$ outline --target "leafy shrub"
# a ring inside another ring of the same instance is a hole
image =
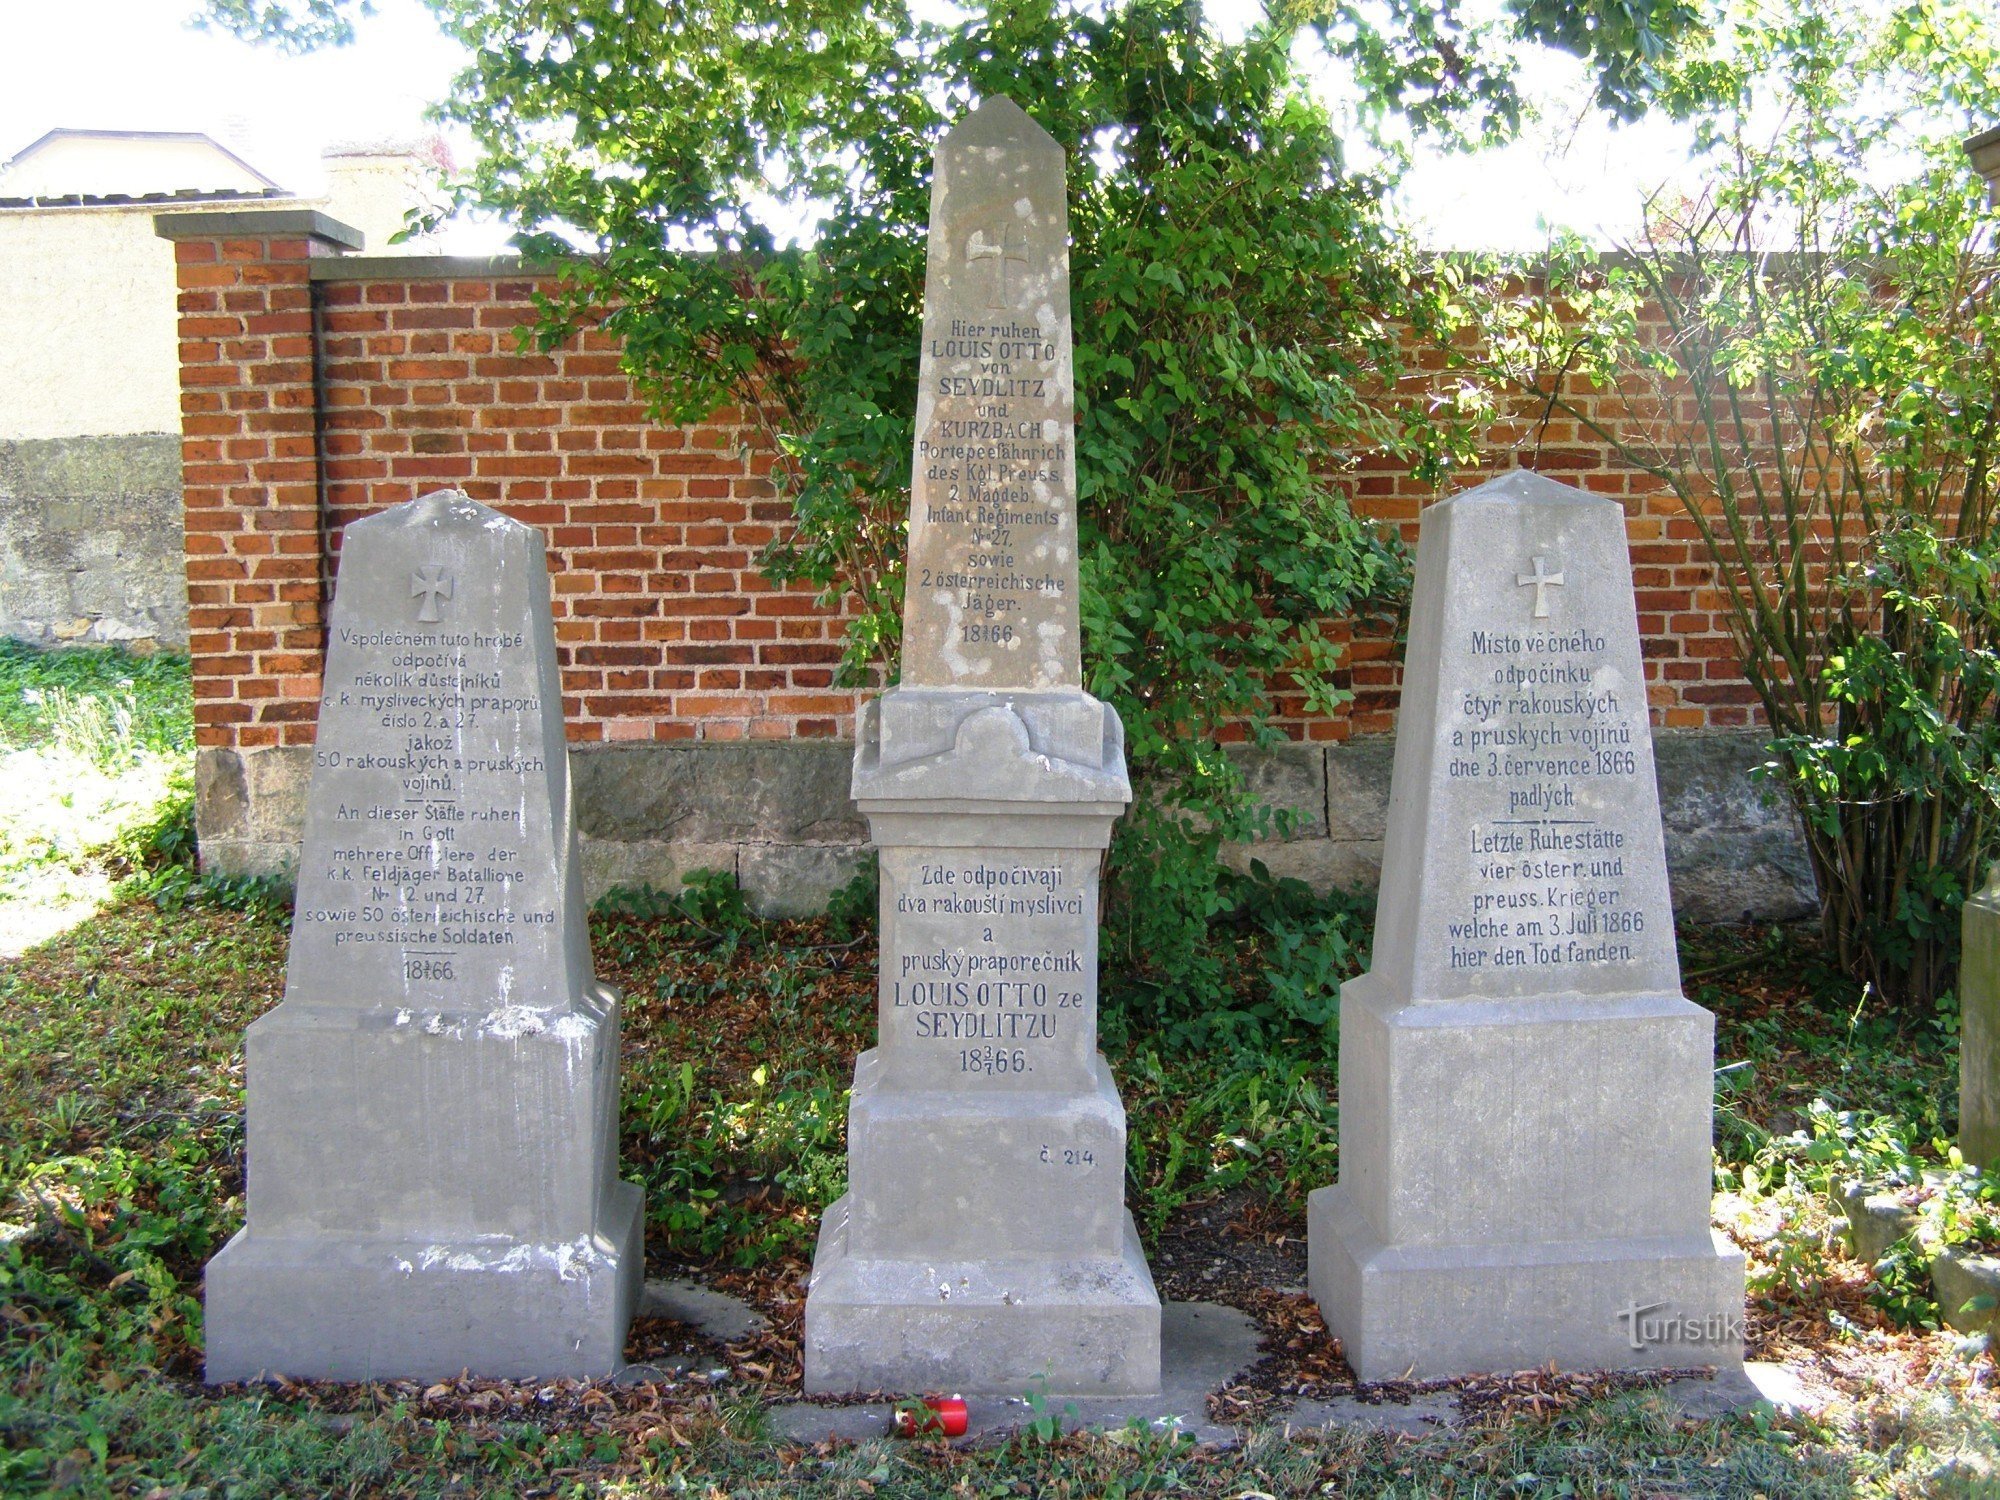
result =
[[[649,885],[611,887],[594,906],[596,913],[628,917],[643,922],[663,922],[677,935],[695,938],[717,947],[725,958],[761,931],[762,923],[748,908],[739,884],[731,873],[704,869],[683,875],[683,889],[677,893],[662,892]]]
[[[43,650],[0,638],[0,750],[57,747],[108,770],[142,752],[164,755],[188,753],[193,749],[192,697],[187,657],[169,652],[141,656],[119,647]]]
[[[1123,1038],[1143,1028],[1177,1047],[1262,1048],[1286,1039],[1329,1040],[1338,1016],[1338,985],[1366,968],[1373,901],[1336,891],[1321,897],[1301,880],[1273,877],[1262,861],[1252,860],[1248,874],[1230,870],[1215,859],[1214,833],[1180,844],[1181,866],[1164,857],[1134,867],[1134,881],[1199,883],[1209,920],[1197,927],[1185,914],[1202,908],[1187,900],[1151,904],[1143,889],[1107,923],[1101,1024],[1108,1036]],[[1151,944],[1152,962],[1142,966],[1123,963],[1126,954]]]
[[[1824,937],[1846,973],[1922,1014],[1952,982],[1961,906],[2000,844],[2000,542],[1995,475],[2000,462],[2000,279],[1985,188],[1959,149],[1968,118],[2000,118],[2000,23],[1989,5],[1941,0],[1870,9],[1813,0],[1780,13],[1750,7],[1710,55],[1692,60],[1673,87],[1684,101],[1719,95],[1721,107],[1696,115],[1719,180],[1699,202],[1659,206],[1644,239],[1620,265],[1561,253],[1547,263],[1547,297],[1500,295],[1486,319],[1510,375],[1672,489],[1710,556],[1739,661],[1772,736],[1768,784],[1798,811],[1817,879]],[[1608,393],[1614,416],[1570,398],[1579,375]]]

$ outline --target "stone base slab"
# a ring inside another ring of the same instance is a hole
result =
[[[1395,1246],[1659,1239],[1706,1232],[1712,1188],[1713,1021],[1708,1012],[1669,991],[1414,1003],[1373,971],[1341,985],[1339,1028],[1340,1181],[1376,1233]]]
[[[619,1017],[615,992],[599,985],[569,1006],[542,1011],[519,1006],[461,1014],[423,1012],[387,1004],[361,1009],[287,1000],[252,1023],[246,1037],[248,1220],[258,1233],[278,1239],[336,1237],[549,1244],[570,1242],[598,1225],[616,1171]]]
[[[1103,1054],[1094,1054],[1089,1092],[909,1089],[895,1087],[884,1077],[880,1048],[861,1054],[849,1112],[848,1246],[856,1256],[975,1258],[1001,1245],[1014,1257],[1120,1256],[1124,1243],[1125,1114]]]
[[[804,1388],[810,1394],[958,1392],[1018,1396],[1037,1390],[1053,1397],[1157,1394],[1161,1381],[1161,1305],[1128,1213],[1122,1254],[1108,1258],[939,1260],[860,1258],[848,1254],[848,1199],[842,1198],[825,1214],[805,1314]]]
[[[598,1232],[564,1244],[533,1244],[486,1239],[443,1243],[353,1237],[275,1238],[240,1230],[205,1270],[206,1378],[211,1384],[273,1378],[354,1381],[445,1379],[467,1371],[485,1378],[607,1377],[622,1365],[624,1340],[643,1283],[643,1197],[637,1186],[617,1182]]]
[[[1672,1237],[1542,1243],[1394,1246],[1382,1242],[1342,1184],[1316,1190],[1308,1199],[1309,1289],[1361,1380],[1424,1379],[1555,1366],[1571,1370],[1629,1370],[1742,1365],[1744,1258],[1714,1231]]]

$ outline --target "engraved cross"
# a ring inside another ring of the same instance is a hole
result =
[[[975,231],[966,245],[965,258],[968,264],[989,259],[997,260],[994,282],[994,294],[989,301],[990,307],[1003,308],[1010,305],[1007,268],[1010,264],[1028,265],[1025,249],[1025,237],[1016,225],[1009,224],[1003,230],[998,244],[989,243],[983,230]],[[1014,248],[1018,239],[1020,249]]]
[[[1564,573],[1560,570],[1553,573],[1546,572],[1547,558],[1540,556],[1535,556],[1533,573],[1517,573],[1517,587],[1533,585],[1536,590],[1533,617],[1539,619],[1549,617],[1550,611],[1547,590],[1551,587],[1560,587],[1565,585]]]
[[[416,619],[422,623],[435,623],[440,621],[439,600],[453,598],[453,581],[442,565],[430,564],[419,569],[413,576],[411,597],[423,600]]]

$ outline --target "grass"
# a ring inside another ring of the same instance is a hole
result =
[[[1807,958],[1786,941],[1758,950],[1736,938],[1690,951],[1689,969],[1755,952],[1756,964],[1697,992],[1721,1013],[1720,1059],[1756,1064],[1733,1072],[1730,1187],[1717,1204],[1753,1255],[1753,1337],[1817,1381],[1829,1404],[1821,1418],[1684,1420],[1647,1390],[1532,1410],[1513,1405],[1433,1437],[1261,1432],[1240,1450],[1205,1449],[1152,1432],[1076,1435],[961,1453],[908,1442],[813,1448],[769,1439],[759,1413],[787,1384],[736,1370],[719,1388],[387,1387],[210,1395],[198,1387],[199,1266],[240,1219],[240,1033],[282,989],[284,915],[193,900],[171,912],[133,895],[84,928],[29,954],[0,980],[0,1172],[13,1202],[0,1258],[0,1493],[205,1496],[521,1494],[930,1495],[1706,1495],[1987,1494],[1999,1472],[1986,1360],[1960,1354],[1949,1335],[1902,1328],[1869,1301],[1866,1273],[1832,1251],[1823,1193],[1773,1168],[1789,1152],[1804,1163],[1816,1097],[1848,1108],[1885,1102],[1947,1127],[1951,1038],[1940,1028],[1898,1026],[1815,984]],[[596,916],[598,966],[629,989],[624,1162],[648,1184],[653,1256],[758,1295],[795,1282],[822,1206],[841,1190],[844,1084],[871,1025],[872,945],[833,922],[760,924],[713,883],[683,902]],[[1132,1195],[1142,1223],[1161,1227],[1228,1192],[1296,1226],[1303,1189],[1331,1176],[1329,1053],[1302,1042],[1230,1061],[1179,1058],[1135,1035],[1114,1060],[1132,1108]],[[1761,1158],[1770,1175],[1747,1194],[1740,1176]]]
[[[1750,1256],[1753,1355],[1785,1361],[1822,1400],[1819,1416],[1684,1419],[1656,1392],[1529,1380],[1428,1437],[1256,1428],[1241,1447],[1215,1449],[1152,1430],[1062,1435],[1054,1421],[999,1446],[960,1451],[922,1442],[799,1445],[767,1433],[765,1404],[795,1395],[797,1289],[821,1211],[843,1188],[845,1087],[873,1028],[871,896],[858,886],[816,922],[759,922],[725,881],[706,879],[673,897],[628,892],[592,917],[598,970],[627,991],[622,1162],[647,1187],[654,1272],[685,1269],[763,1303],[776,1331],[717,1355],[725,1376],[630,1388],[466,1382],[209,1393],[199,1385],[201,1266],[241,1220],[242,1030],[281,993],[287,927],[282,906],[192,882],[129,882],[98,916],[0,968],[0,1495],[199,1497],[524,1495],[661,1496],[1610,1495],[1663,1496],[1979,1495],[2000,1493],[1991,1357],[1961,1346],[1910,1288],[1887,1287],[1837,1251],[1826,1191],[1837,1175],[1890,1149],[1933,1162],[1952,1131],[1956,1045],[1950,1017],[1900,1019],[1862,1002],[1786,934],[1694,933],[1683,951],[1691,994],[1718,1014],[1720,1221]],[[1129,1198],[1155,1255],[1222,1203],[1237,1234],[1297,1247],[1305,1192],[1336,1175],[1335,1055],[1324,1029],[1258,1027],[1256,1045],[1190,1049],[1141,1015],[1111,1015],[1104,1032],[1130,1115]],[[133,709],[112,742],[129,767],[175,743],[172,712],[145,708],[173,664],[15,660],[0,669],[102,674],[73,692]],[[10,754],[60,747],[84,714],[53,715],[44,700],[0,710]],[[1248,991],[1266,982],[1293,929],[1268,921],[1231,949]],[[1247,1303],[1272,1331],[1323,1351],[1308,1303],[1267,1290]],[[1293,1368],[1310,1394],[1346,1388],[1325,1354]],[[1322,939],[1348,916],[1302,913]],[[1248,1410],[1283,1412],[1270,1388]]]
[[[106,899],[116,878],[144,855],[133,833],[183,823],[192,803],[193,726],[187,659],[173,654],[138,656],[119,648],[46,652],[0,640],[0,959],[81,920]]]

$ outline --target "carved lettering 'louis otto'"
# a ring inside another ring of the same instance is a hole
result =
[[[996,261],[992,293],[988,305],[993,308],[1005,308],[1011,304],[1008,268],[1010,264],[1026,267],[1028,263],[1025,236],[1018,226],[1009,223],[1002,229],[997,243],[989,241],[985,230],[976,230],[966,243],[965,258],[968,266],[988,259]]]
[[[1535,570],[1531,573],[1517,573],[1517,586],[1525,587],[1531,585],[1536,589],[1533,612],[1533,617],[1537,619],[1549,618],[1551,612],[1547,592],[1550,587],[1562,587],[1565,583],[1564,573],[1560,569],[1552,573],[1546,572],[1548,559],[1537,555],[1533,560]]]

